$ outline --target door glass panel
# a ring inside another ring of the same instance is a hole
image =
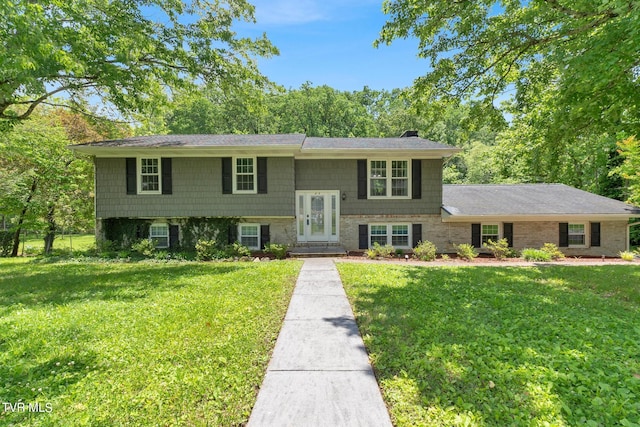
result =
[[[332,195],[331,198],[331,235],[334,236],[337,234],[336,216],[337,216],[336,206],[337,204],[336,195]]]
[[[304,236],[305,232],[305,205],[304,203],[305,199],[304,195],[299,195],[298,202],[298,232],[299,236]]]
[[[311,235],[320,236],[325,234],[324,204],[324,196],[311,196],[311,225]]]

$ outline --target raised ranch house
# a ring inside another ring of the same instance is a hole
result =
[[[277,135],[171,135],[138,137],[77,145],[73,149],[93,156],[95,162],[97,238],[113,238],[130,224],[139,238],[154,238],[160,247],[175,247],[186,244],[186,226],[200,220],[232,217],[241,221],[217,238],[240,242],[256,251],[269,242],[291,245],[339,245],[348,250],[364,250],[375,243],[390,244],[399,249],[410,249],[423,239],[435,243],[439,252],[455,252],[453,244],[470,243],[479,248],[489,239],[507,238],[513,248],[538,247],[547,242],[557,244],[569,256],[613,256],[628,248],[629,218],[640,217],[640,209],[621,202],[559,184],[497,185],[442,185],[443,160],[457,152],[456,148],[419,138],[414,131],[397,138],[314,138],[299,134]]]

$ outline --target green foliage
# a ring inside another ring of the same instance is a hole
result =
[[[432,261],[436,259],[436,254],[437,250],[436,245],[429,241],[420,241],[417,246],[413,250],[414,256],[420,260],[425,261]]]
[[[8,257],[11,253],[13,246],[13,241],[14,233],[10,231],[0,231],[0,257]]]
[[[550,253],[541,249],[530,248],[526,248],[521,251],[522,258],[526,261],[530,261],[547,262],[552,260],[552,257]]]
[[[39,260],[12,259],[2,261],[0,280],[0,313],[4,327],[0,329],[0,368],[3,380],[0,384],[0,393],[7,402],[32,402],[51,403],[54,409],[52,413],[4,412],[2,425],[127,425],[146,426],[169,425],[243,425],[247,422],[285,314],[300,266],[298,262],[246,263],[182,263],[143,261],[138,263],[73,261],[55,263]]]
[[[540,250],[549,254],[551,258],[551,259],[556,260],[564,259],[566,257],[565,256],[555,244],[551,243],[544,243],[543,247]]]
[[[374,242],[373,246],[365,252],[368,258],[372,259],[379,258],[390,258],[395,251],[395,249],[392,245],[388,244],[381,246],[378,242]]]
[[[238,257],[247,257],[251,255],[251,250],[247,247],[238,242],[235,242],[229,246],[229,252],[231,256]]]
[[[197,240],[217,240],[219,249],[224,249],[224,243],[227,239],[229,229],[236,226],[239,222],[239,218],[235,217],[191,217],[182,221],[180,225],[182,233],[182,247],[189,249],[195,248]]]
[[[493,255],[497,259],[501,260],[508,256],[510,249],[506,238],[502,238],[497,241],[494,241],[490,239],[485,243],[484,242],[483,247],[489,250]]]
[[[196,259],[202,261],[210,261],[214,259],[219,258],[220,251],[217,244],[215,240],[207,240],[201,239],[196,242],[195,248],[196,250]]]
[[[104,235],[106,240],[112,242],[116,248],[130,248],[132,244],[149,236],[149,231],[152,221],[140,219],[120,218],[108,218],[103,220],[102,226]]]
[[[628,202],[636,205],[640,205],[640,174],[637,172],[640,171],[640,141],[634,136],[622,140],[617,143],[618,151],[623,160],[620,165],[611,170],[610,175],[618,175],[624,179],[627,183],[628,191],[626,198]]]
[[[151,0],[140,4],[123,0],[110,1],[107,5],[98,0],[56,2],[46,0],[37,2],[4,2],[0,7],[0,38],[8,41],[0,47],[0,57],[4,58],[0,71],[3,89],[0,95],[0,119],[27,118],[38,105],[62,94],[75,109],[86,109],[84,101],[91,96],[98,96],[103,104],[115,106],[124,116],[134,112],[149,113],[167,103],[168,93],[165,88],[193,88],[193,82],[199,80],[226,87],[249,81],[264,85],[266,79],[258,72],[255,57],[271,57],[278,52],[264,36],[258,39],[240,38],[232,29],[233,24],[240,21],[253,22],[253,7],[244,0],[211,1],[197,0],[188,3]]]
[[[264,247],[265,252],[273,254],[276,258],[277,259],[281,260],[285,258],[287,253],[287,245],[283,244],[270,243],[270,244],[265,245],[265,249]]]
[[[471,261],[477,257],[478,253],[472,244],[465,243],[463,244],[454,245],[456,253],[459,258],[464,260]]]
[[[152,257],[156,251],[156,242],[149,239],[141,239],[131,245],[132,251],[136,252],[146,257]]]
[[[637,355],[640,349],[640,295],[640,267],[631,265],[580,267],[549,266],[541,268],[441,267],[435,268],[342,263],[337,266],[355,314],[394,426],[509,425],[633,425],[637,420],[639,390]]]
[[[632,261],[634,260],[636,255],[632,252],[628,251],[621,251],[619,254],[620,258],[626,261]]]

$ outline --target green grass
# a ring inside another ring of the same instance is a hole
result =
[[[92,234],[83,235],[74,235],[56,236],[53,246],[53,250],[57,253],[80,252],[86,251],[95,247],[95,236]],[[42,254],[44,247],[44,242],[43,238],[37,238],[29,237],[24,242],[20,242],[19,252],[21,255],[24,247],[25,254],[31,255],[38,254]]]
[[[56,264],[38,258],[0,260],[0,397],[2,402],[51,405],[50,413],[0,412],[0,424],[96,426],[134,425],[167,426],[241,425],[248,420],[295,283],[300,266],[298,262],[242,263],[79,263],[71,261]]]
[[[640,268],[636,266],[509,268],[481,267],[424,268],[342,263],[338,266],[392,418],[396,426],[449,426],[453,425],[496,426],[515,425],[550,426],[638,426],[640,422]]]

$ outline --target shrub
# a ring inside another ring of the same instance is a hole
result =
[[[370,259],[375,259],[378,257],[378,253],[374,248],[370,248],[365,251],[365,255]]]
[[[274,255],[276,259],[283,259],[286,257],[287,251],[287,245],[281,244],[272,243],[265,245],[265,251]]]
[[[621,251],[619,254],[620,258],[623,260],[628,261],[632,261],[635,259],[635,255],[633,252],[627,251]]]
[[[457,245],[453,245],[459,258],[470,261],[477,257],[479,253],[475,249],[473,245],[469,244],[461,244]]]
[[[549,253],[540,249],[528,248],[522,249],[522,256],[524,260],[529,261],[537,261],[544,262],[551,261],[552,257]]]
[[[136,252],[146,257],[150,257],[154,255],[155,249],[155,244],[152,240],[146,239],[142,239],[135,243],[131,247],[132,251]]]
[[[502,238],[497,241],[494,241],[490,239],[485,243],[484,242],[483,247],[487,249],[492,253],[495,258],[500,260],[503,259],[509,255],[510,249],[508,244],[508,240],[506,238]]]
[[[414,257],[424,261],[432,261],[436,259],[436,254],[437,248],[432,242],[428,241],[420,241],[417,246],[413,249]]]
[[[441,260],[444,261],[449,261],[450,259],[449,255],[447,254],[442,254],[441,256]]]
[[[14,233],[10,231],[0,231],[0,257],[7,257],[11,254],[13,247],[13,243]]]
[[[554,243],[545,243],[541,249],[543,251],[549,254],[552,260],[565,259],[565,256]]]
[[[248,247],[243,245],[239,242],[235,242],[227,248],[227,251],[230,256],[235,257],[247,257],[251,255],[251,251]]]
[[[209,240],[201,239],[197,241],[195,246],[196,250],[196,259],[200,261],[209,261],[213,259],[218,257],[219,252],[216,246],[216,240]]]

